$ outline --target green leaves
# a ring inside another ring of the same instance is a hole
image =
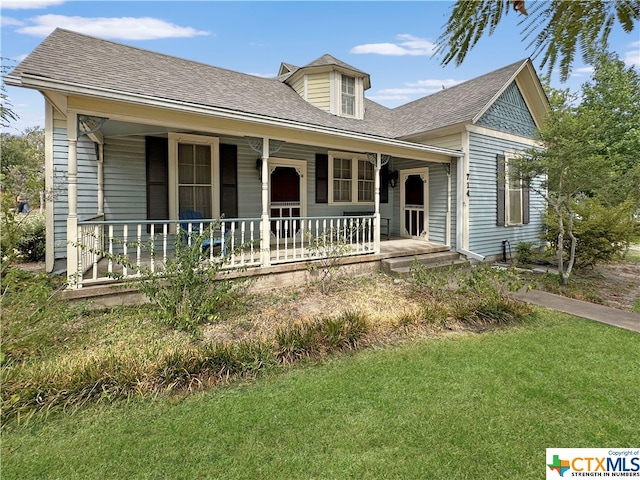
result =
[[[568,78],[578,50],[587,63],[594,63],[599,49],[606,49],[611,32],[618,24],[626,34],[632,32],[640,17],[640,0],[630,0],[608,1],[604,0],[572,1],[553,0],[549,1],[526,2],[529,15],[520,22],[523,27],[521,34],[524,40],[529,40],[528,48],[533,49],[532,57],[542,56],[541,67],[546,67],[549,75],[557,65],[563,82]],[[483,34],[492,35],[503,18],[509,13],[514,2],[507,0],[482,0],[478,1],[458,0],[452,10],[443,32],[437,41],[438,45],[437,52],[443,54],[442,65],[447,65],[453,61],[457,65],[462,64],[467,54],[471,51]]]

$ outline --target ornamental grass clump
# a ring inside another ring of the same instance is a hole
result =
[[[84,355],[64,356],[36,362],[16,362],[2,366],[2,419],[25,419],[37,412],[47,412],[53,410],[74,410],[90,402],[111,402],[172,392],[189,391],[212,386],[242,378],[252,378],[272,367],[304,358],[317,357],[339,351],[355,349],[369,328],[364,315],[354,312],[347,312],[335,317],[325,317],[279,329],[273,338],[251,339],[229,342],[196,342],[186,346],[172,348],[122,349],[109,347]]]
[[[357,312],[348,311],[337,317],[323,317],[307,322],[300,322],[277,330],[275,334],[276,355],[281,362],[287,363],[304,358],[321,355],[333,351],[348,350],[357,348],[359,342],[369,330],[365,316]]]

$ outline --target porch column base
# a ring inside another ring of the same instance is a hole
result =
[[[268,216],[263,215],[261,218],[261,234],[260,247],[261,267],[267,267],[271,266],[270,257],[271,259],[270,246],[270,225]]]
[[[67,218],[67,289],[78,289],[82,287],[82,273],[79,264],[80,255],[79,254],[78,235],[77,216]]]

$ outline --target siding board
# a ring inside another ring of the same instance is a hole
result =
[[[531,223],[527,225],[506,227],[497,225],[497,175],[496,154],[521,151],[529,146],[514,141],[506,140],[475,133],[470,133],[470,165],[469,232],[470,250],[486,256],[501,255],[502,251],[502,240],[508,240],[513,250],[519,242],[533,242],[537,244],[541,242],[539,235],[542,229],[545,204],[544,199],[531,191],[530,204]]]

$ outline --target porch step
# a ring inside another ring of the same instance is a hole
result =
[[[398,277],[404,277],[409,275],[411,266],[416,260],[429,268],[448,268],[452,266],[458,268],[468,264],[467,260],[462,258],[458,252],[445,251],[426,254],[398,257],[385,259],[381,261],[382,270],[388,275]]]

